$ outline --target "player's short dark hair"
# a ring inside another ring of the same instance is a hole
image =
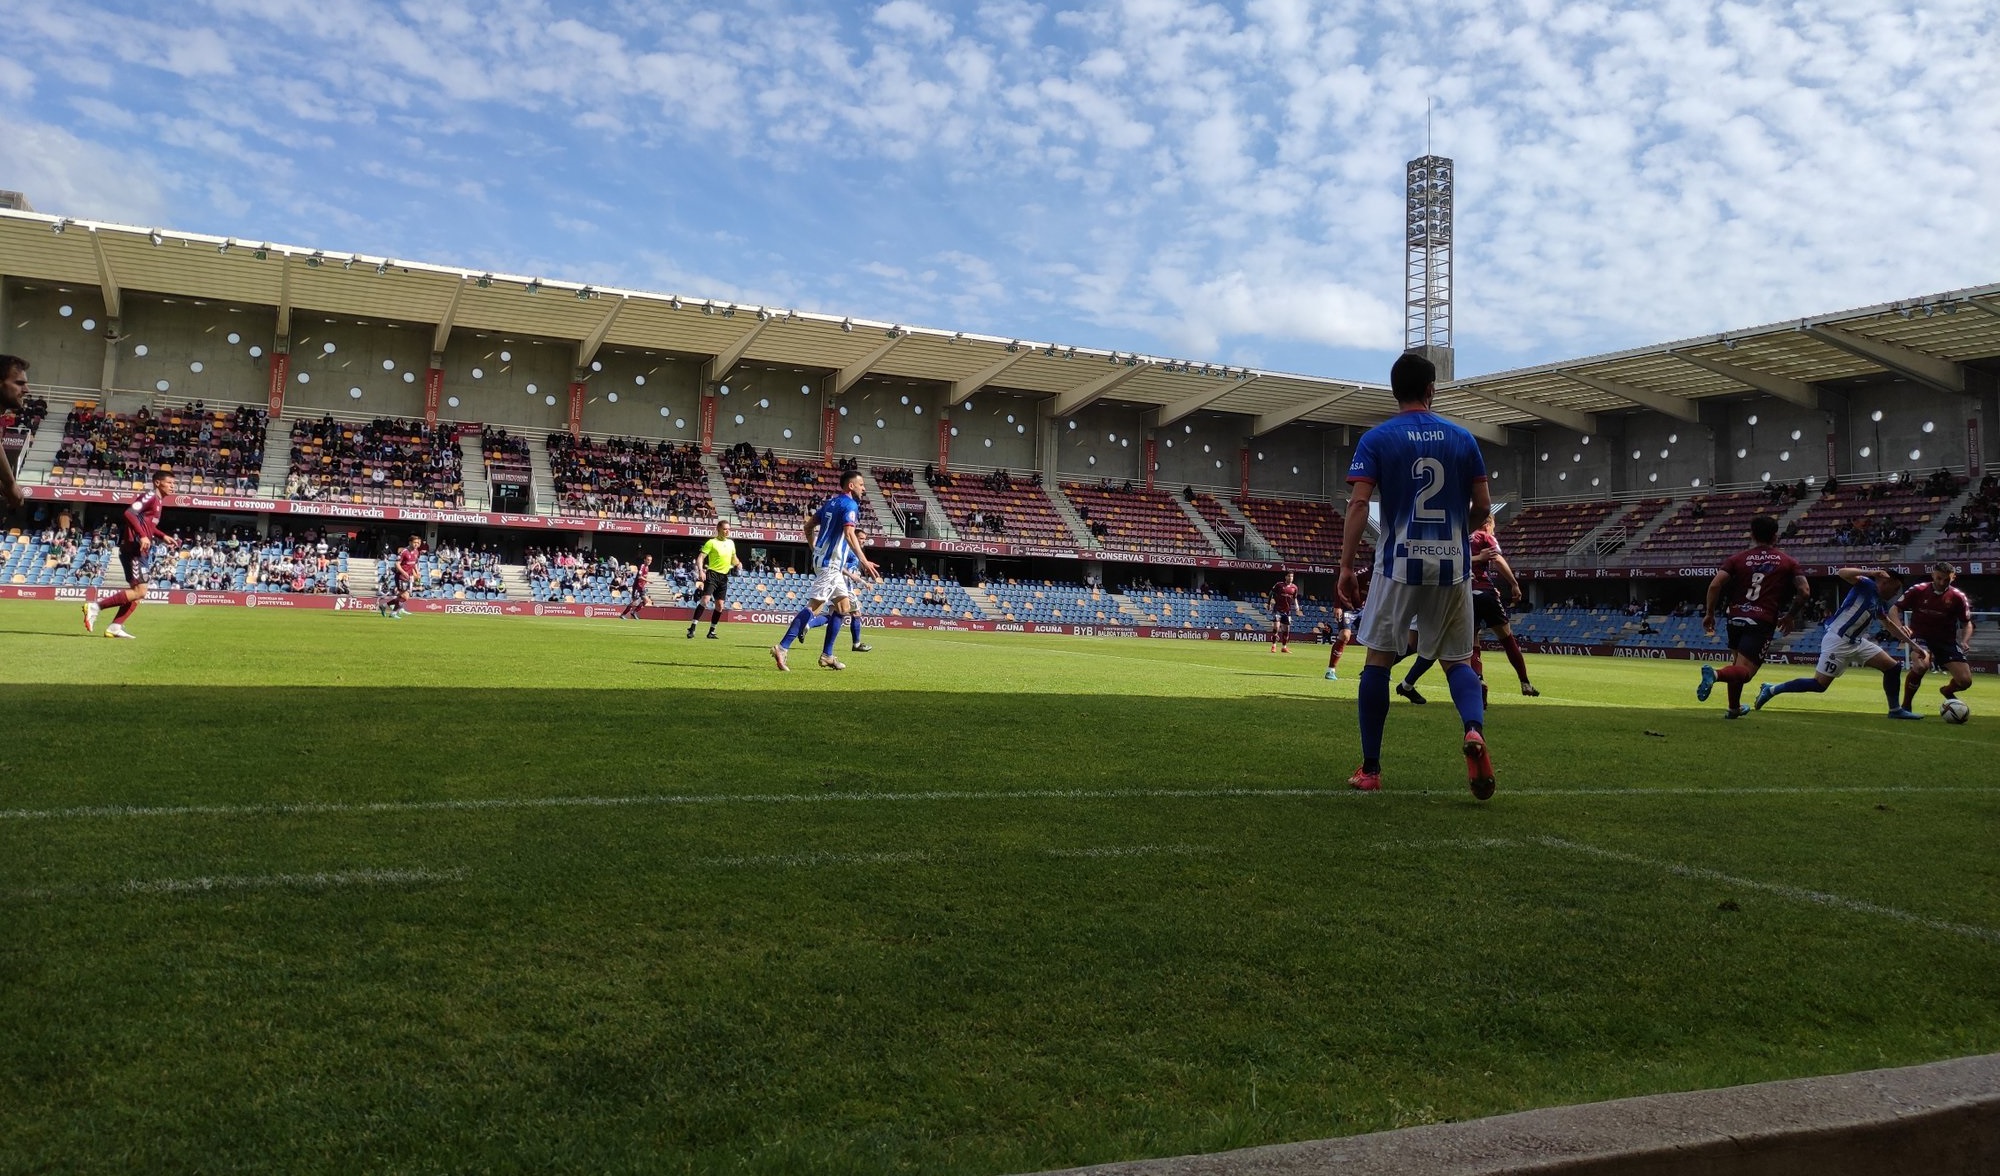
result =
[[[12,375],[17,369],[25,373],[31,366],[28,360],[21,357],[10,355],[0,354],[0,379],[4,379]]]
[[[851,469],[842,474],[839,484],[844,488],[850,480],[857,479],[863,479],[865,483],[865,475],[858,469]]]
[[[1750,530],[1752,538],[1757,542],[1763,544],[1775,543],[1779,534],[1778,521],[1775,516],[1768,514],[1758,514],[1751,519]]]
[[[1406,352],[1394,362],[1390,373],[1392,391],[1399,404],[1420,403],[1426,398],[1436,379],[1436,367],[1430,360],[1414,352]]]

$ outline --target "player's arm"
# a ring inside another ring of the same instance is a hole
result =
[[[1359,607],[1359,583],[1353,567],[1360,541],[1368,519],[1368,505],[1376,485],[1370,478],[1351,481],[1350,501],[1345,516],[1337,581],[1338,591],[1341,601],[1351,607]]]
[[[1521,599],[1522,593],[1518,579],[1505,558],[1496,551],[1485,554],[1490,565],[1489,574],[1498,576],[1506,587],[1508,594],[1505,603],[1509,606]]]
[[[1490,490],[1487,481],[1482,477],[1472,482],[1470,505],[1466,524],[1468,532],[1479,529],[1491,515]]]
[[[25,495],[18,486],[13,468],[6,455],[4,446],[0,446],[0,501],[12,507],[17,508],[25,504]]]
[[[1731,573],[1726,569],[1718,571],[1710,580],[1706,593],[1703,612],[1703,628],[1705,633],[1712,636],[1715,631],[1715,619],[1723,596],[1731,579]]]
[[[1803,614],[1809,603],[1811,592],[1810,583],[1806,576],[1798,572],[1793,579],[1793,595],[1787,612],[1780,619],[1777,630],[1780,634],[1787,634],[1794,628],[1799,617]]]
[[[849,523],[844,527],[845,538],[850,550],[855,555],[858,568],[871,578],[879,582],[881,578],[877,565],[868,559],[865,553],[855,524]]]
[[[1893,608],[1884,614],[1883,621],[1884,627],[1896,640],[1908,645],[1914,643],[1914,638],[1911,632],[1896,615],[1897,610]]]

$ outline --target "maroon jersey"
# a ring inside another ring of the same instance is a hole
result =
[[[1916,636],[1928,643],[1948,645],[1956,643],[1970,617],[1970,599],[1957,587],[1947,587],[1940,592],[1934,582],[1924,582],[1908,589],[1897,602],[1902,610],[1907,625]]]
[[[1296,583],[1281,583],[1274,588],[1272,594],[1273,612],[1282,615],[1292,615],[1297,612],[1300,589]]]
[[[419,552],[407,547],[399,550],[397,560],[397,573],[405,579],[413,578],[418,571]]]
[[[142,539],[153,539],[159,536],[159,523],[164,506],[164,499],[155,491],[149,491],[131,504],[121,518],[121,540],[124,545],[135,545]]]
[[[1795,594],[1795,580],[1800,574],[1799,565],[1791,556],[1774,547],[1753,547],[1733,555],[1723,562],[1722,568],[1729,576],[1728,596],[1723,611],[1725,617],[1773,626],[1788,612]]]
[[[635,575],[632,588],[635,593],[643,594],[648,586],[650,577],[646,571],[640,570]]]
[[[1488,552],[1498,557],[1503,554],[1496,537],[1484,530],[1472,531],[1468,537],[1469,556],[1472,573],[1471,581],[1474,590],[1494,590],[1494,585],[1490,574],[1491,561],[1478,561],[1479,556]]]

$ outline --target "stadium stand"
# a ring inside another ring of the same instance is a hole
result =
[[[1057,624],[1131,624],[1133,619],[1123,614],[1116,596],[1103,590],[1073,583],[1058,583],[1050,580],[1024,581],[1010,579],[986,584],[985,589],[1000,610],[995,620]]]
[[[1114,550],[1192,555],[1215,555],[1211,546],[1193,525],[1167,491],[1135,487],[1129,482],[1122,487],[1071,482],[1062,484],[1062,491],[1104,547]]]
[[[1607,520],[1620,509],[1619,504],[1608,501],[1568,502],[1527,505],[1497,528],[1496,535],[1510,563],[1530,564],[1562,556],[1584,536]]]
[[[1978,555],[1984,558],[2000,556],[2000,479],[1993,475],[1985,475],[1977,489],[1951,518],[1943,524],[1941,536],[1935,548],[1938,555],[1953,556]]]
[[[1232,551],[1240,551],[1243,539],[1243,529],[1214,496],[1203,493],[1195,493],[1189,500],[1207,523],[1221,536]]]
[[[1330,565],[1338,564],[1344,524],[1341,508],[1329,503],[1249,497],[1237,500],[1237,506],[1284,560]],[[1364,539],[1361,551],[1370,549]]]
[[[574,438],[566,433],[551,433],[545,440],[558,510],[565,513],[633,517],[684,523],[706,523],[716,516],[697,446],[621,438],[600,441],[590,438]]]
[[[453,426],[384,418],[364,424],[336,421],[330,415],[317,421],[299,419],[291,429],[291,464],[284,495],[292,499],[386,505],[452,508],[463,507],[462,461]]]
[[[1667,520],[1635,550],[1627,555],[1629,562],[1640,564],[1693,563],[1714,563],[1746,545],[1750,518],[1773,509],[1769,494],[1763,490],[1696,496],[1682,501]]]
[[[1893,555],[1910,542],[1963,488],[1963,480],[1943,471],[1921,482],[1875,482],[1862,485],[1838,484],[1825,490],[1811,506],[1785,530],[1782,546],[1796,557],[1808,558],[1821,554],[1837,559],[1870,555]]]
[[[533,600],[591,604],[624,604],[630,601],[634,566],[609,556],[599,557],[588,552],[530,550],[525,568]]]
[[[738,519],[751,526],[804,529],[816,509],[839,490],[841,477],[855,465],[846,461],[838,468],[830,468],[816,462],[787,460],[766,452],[761,455],[745,443],[737,445],[718,458],[732,497],[732,508]],[[871,534],[883,534],[881,522],[864,496],[860,514],[862,528]]]
[[[24,398],[22,409],[18,412],[11,410],[0,411],[0,446],[18,471],[20,456],[31,443],[48,411],[47,399],[43,397],[32,395]]]
[[[481,427],[481,449],[487,481],[527,481],[531,478],[532,461],[529,443],[526,438],[510,434],[504,429]]]
[[[1078,541],[1052,505],[1038,477],[1021,479],[999,469],[988,474],[956,473],[941,478],[932,489],[963,539],[997,538],[1007,542],[1036,544],[1073,549]]]
[[[24,587],[66,587],[93,586],[101,583],[107,562],[115,560],[117,535],[114,527],[91,532],[47,530],[33,535],[17,529],[0,537],[0,584]]]
[[[1260,627],[1266,622],[1260,610],[1247,614],[1235,601],[1223,596],[1172,589],[1140,589],[1128,588],[1124,594],[1126,602],[1136,609],[1146,624],[1158,627],[1191,629],[1196,628],[1241,629],[1247,624]]]
[[[928,513],[927,506],[914,488],[915,476],[908,468],[876,466],[869,471],[881,493],[902,524],[904,533],[917,533],[907,522],[912,519],[921,519]]]
[[[173,473],[184,492],[247,493],[258,487],[263,457],[266,412],[257,408],[209,409],[196,402],[180,408],[143,409],[131,414],[103,412],[95,404],[74,405],[65,420],[63,436],[47,480],[54,485],[141,491],[156,473]]]
[[[412,594],[422,598],[473,600],[501,600],[507,596],[502,580],[500,555],[492,550],[474,550],[447,544],[434,549],[427,548],[419,559],[417,580]]]

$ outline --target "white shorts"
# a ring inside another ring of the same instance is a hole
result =
[[[1866,638],[1846,639],[1830,631],[1824,635],[1816,672],[1830,678],[1837,678],[1850,666],[1863,665],[1885,652],[1877,643]]]
[[[809,601],[826,602],[853,595],[848,576],[843,570],[830,567],[822,567],[816,570],[808,596]]]
[[[1447,662],[1463,661],[1472,657],[1474,632],[1472,595],[1469,581],[1448,585],[1409,585],[1377,576],[1360,616],[1357,638],[1367,648],[1400,655],[1407,649],[1410,631],[1417,632],[1417,656]]]

